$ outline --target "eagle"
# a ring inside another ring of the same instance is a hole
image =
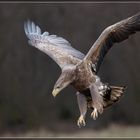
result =
[[[104,58],[107,53],[115,43],[121,42],[129,38],[129,36],[135,33],[140,30],[140,11],[138,13],[109,26],[104,29],[98,38],[89,50],[86,55],[74,48],[72,46],[67,40],[62,37],[56,35],[50,34],[47,31],[42,33],[40,28],[34,22],[27,20],[24,24],[24,29],[30,45],[35,47],[46,54],[54,60],[58,65],[61,69],[61,74],[55,84],[53,89],[52,94],[55,97],[65,88],[69,85],[72,85],[76,89],[76,93],[79,110],[80,114],[76,124],[80,127],[87,125],[85,121],[87,111],[91,109],[91,117],[95,120],[103,113],[104,109],[112,105],[116,102],[120,100],[120,99],[124,94],[126,86],[112,86],[107,83],[103,83],[98,75],[98,72]]]

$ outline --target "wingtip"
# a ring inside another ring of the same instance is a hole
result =
[[[24,29],[26,36],[28,34],[27,23],[27,21],[24,21]]]
[[[37,26],[34,22],[29,19],[27,19],[24,23],[24,29],[26,34],[30,34],[33,33],[37,34],[41,34],[41,30],[39,26]]]
[[[130,17],[131,18],[140,18],[140,11]]]
[[[140,11],[136,13],[136,15],[140,15]]]
[[[26,34],[30,33],[29,32],[29,28],[30,20],[28,18],[25,22],[24,20],[24,29]]]

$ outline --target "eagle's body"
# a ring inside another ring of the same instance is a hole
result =
[[[81,92],[88,88],[89,88],[89,86],[93,83],[95,83],[96,79],[95,72],[94,74],[91,68],[91,66],[92,68],[91,63],[87,63],[83,62],[81,63],[76,67],[75,71],[76,77],[73,83],[72,84],[77,90],[77,91]]]
[[[114,43],[118,43],[124,40],[128,39],[129,36],[133,34],[137,31],[140,31],[140,13],[133,16],[119,22],[108,27],[104,30],[86,55],[79,51],[73,48],[69,42],[63,38],[55,35],[49,35],[48,31],[42,34],[40,28],[32,22],[28,21],[25,25],[24,29],[26,34],[29,39],[29,43],[45,53],[53,59],[61,68],[62,72],[54,87],[54,89],[52,93],[54,97],[63,89],[68,85],[72,85],[77,91],[76,96],[77,94],[77,99],[80,112],[80,116],[78,120],[78,126],[85,125],[85,117],[88,108],[92,109],[91,117],[95,120],[98,116],[98,113],[102,113],[104,109],[120,99],[124,92],[125,86],[111,86],[102,82],[98,76],[98,72],[103,59]]]

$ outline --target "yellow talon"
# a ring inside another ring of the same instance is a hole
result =
[[[77,124],[81,129],[81,126],[85,126],[86,125],[85,120],[83,115],[81,115],[78,120],[77,123]]]
[[[95,107],[92,113],[91,112],[91,116],[95,121],[98,117],[98,112],[96,108]]]

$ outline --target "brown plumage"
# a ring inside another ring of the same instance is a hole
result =
[[[34,46],[48,55],[61,67],[62,73],[54,86],[54,89],[52,93],[54,97],[63,89],[68,85],[72,85],[77,91],[77,96],[78,104],[80,112],[80,116],[77,123],[79,127],[80,126],[85,125],[85,116],[88,108],[92,110],[91,116],[94,120],[98,117],[98,113],[103,113],[103,110],[114,103],[120,99],[124,92],[125,86],[111,86],[107,84],[101,82],[100,78],[97,75],[99,69],[104,57],[107,53],[114,43],[118,43],[122,41],[127,39],[130,35],[135,33],[136,31],[140,31],[140,13],[137,14],[108,27],[103,31],[97,40],[93,45],[87,54],[85,55],[79,51],[73,48],[69,42],[63,38],[55,35],[49,35],[48,31],[41,34],[40,28],[33,23],[28,20],[24,27],[26,35],[29,39],[29,43]]]

